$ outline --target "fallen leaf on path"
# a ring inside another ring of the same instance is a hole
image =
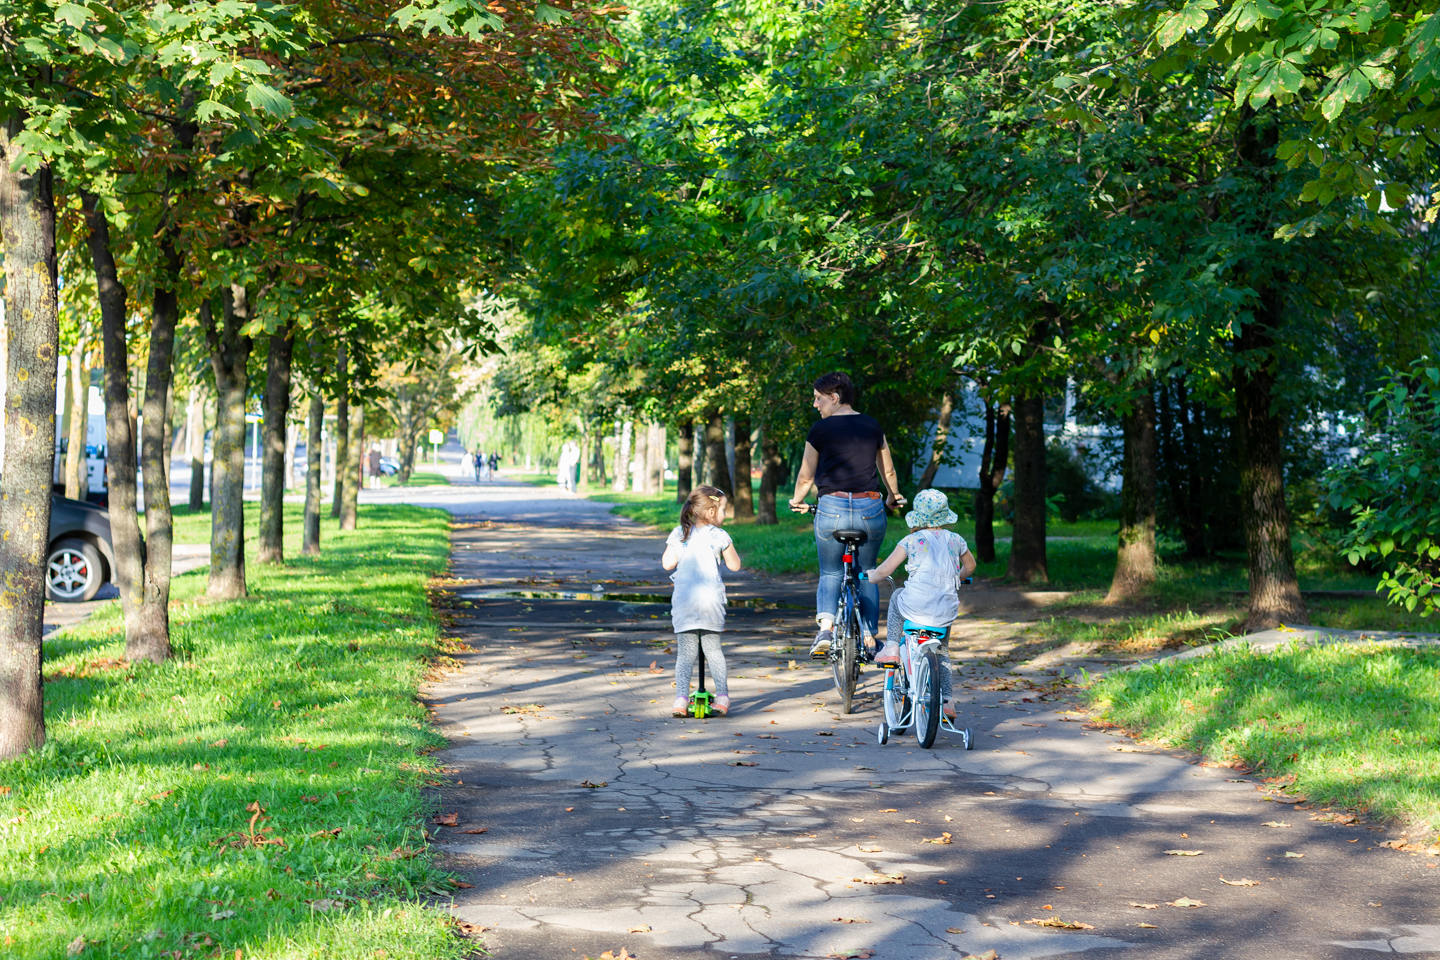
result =
[[[753,767],[758,766],[758,763],[754,761],[742,761],[738,760],[736,761],[730,761],[729,765],[740,767]]]
[[[885,874],[875,873],[863,878],[861,877],[852,878],[854,882],[862,883],[872,885],[881,885],[902,884],[905,878],[903,874]]]
[[[883,852],[882,847],[870,846],[860,846],[856,848],[861,852],[870,853],[876,853]]]
[[[1287,822],[1277,821],[1266,821],[1261,825],[1272,828],[1287,828],[1291,825]]]
[[[611,950],[607,950],[601,954],[594,960],[638,960],[637,955],[629,953],[627,948],[622,947],[618,954]],[[591,960],[588,956],[584,960]]]
[[[1163,852],[1167,855],[1189,857],[1202,855],[1204,851],[1198,850],[1171,849]]]
[[[1207,905],[1202,901],[1196,900],[1186,897],[1180,897],[1173,901],[1167,902],[1167,905],[1184,908],[1196,908]]]
[[[1143,909],[1150,910],[1158,909],[1159,904],[1153,903],[1130,902],[1130,906]]]
[[[1354,814],[1339,813],[1327,811],[1312,814],[1309,818],[1313,821],[1326,822],[1331,822],[1346,825],[1353,824],[1357,822],[1359,818]]]
[[[489,828],[473,828],[462,831],[463,834],[474,835],[483,834],[487,832]]]
[[[595,789],[601,788],[608,785],[608,781],[593,782],[588,779],[586,779],[581,782],[580,786],[584,788]]]
[[[871,921],[859,918],[838,917],[832,918],[832,922],[844,924],[855,924],[870,923]]]
[[[884,808],[878,811],[884,813],[891,813],[898,812],[898,808]]]
[[[1287,858],[1302,858],[1306,855],[1304,853],[1289,851],[1285,851],[1284,856]]]
[[[1093,925],[1086,923],[1074,921],[1067,921],[1057,916],[1040,919],[1033,918],[1024,922],[1028,925],[1064,929],[1083,930],[1094,929]]]
[[[834,731],[817,731],[814,735],[821,736],[834,736]]]
[[[851,951],[840,953],[831,953],[826,956],[831,960],[868,960],[875,955],[872,950],[866,949],[864,950]]]
[[[1380,901],[1372,901],[1367,903],[1367,906],[1374,908],[1379,908],[1383,906],[1383,903]]]
[[[630,927],[627,932],[632,934],[639,933],[645,933],[652,932],[652,927],[647,924]]]
[[[1140,928],[1153,929],[1158,929],[1157,925],[1149,923],[1144,922],[1140,922],[1135,925]]]
[[[993,948],[982,954],[971,954],[961,959],[963,960],[999,960],[999,956]]]
[[[648,668],[648,672],[652,674],[663,674],[665,671],[658,666],[658,661],[653,661],[653,659]]]
[[[1259,881],[1252,880],[1247,878],[1243,878],[1238,880],[1230,880],[1223,877],[1219,878],[1222,883],[1227,885],[1234,886],[1250,887],[1259,885]]]
[[[453,879],[449,882],[455,887],[461,889],[471,889],[474,885],[470,883],[463,881]]]
[[[949,832],[943,832],[940,836],[933,838],[923,838],[922,843],[939,844],[943,845],[952,843],[952,834]]]
[[[532,703],[518,706],[513,705],[503,706],[500,711],[505,714],[538,713],[545,705],[537,703]]]
[[[959,934],[963,934],[966,932],[964,929],[956,927],[949,927],[945,929],[947,933],[959,935]]]
[[[435,816],[431,821],[437,825],[454,827],[458,824],[458,813],[451,812]]]

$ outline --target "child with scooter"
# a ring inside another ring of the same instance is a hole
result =
[[[720,715],[727,714],[730,706],[725,658],[719,640],[725,625],[726,595],[719,565],[722,559],[730,571],[741,570],[741,560],[728,533],[723,530],[726,497],[722,489],[702,484],[692,491],[682,507],[679,525],[670,533],[661,562],[664,569],[673,570],[672,623],[678,640],[675,679],[676,694],[671,713],[679,718],[688,714],[690,679],[701,649],[717,688],[711,706]]]

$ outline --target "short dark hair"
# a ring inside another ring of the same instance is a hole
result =
[[[832,372],[821,376],[814,383],[814,390],[823,394],[836,394],[842,404],[850,404],[854,402],[855,396],[855,389],[853,383],[848,375],[842,372]]]

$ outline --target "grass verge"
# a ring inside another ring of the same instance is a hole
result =
[[[1209,758],[1259,771],[1319,805],[1340,805],[1435,836],[1440,823],[1440,649],[1340,644],[1323,646],[1294,646],[1263,653],[1246,647],[1109,674],[1089,685],[1085,695],[1099,715],[1145,740],[1192,750]]]
[[[417,470],[411,473],[408,482],[401,485],[398,474],[380,477],[381,487],[405,486],[409,487],[437,485],[449,485],[451,480],[439,472],[431,471]]]
[[[25,960],[66,956],[132,958],[448,958],[465,954],[444,916],[421,902],[446,888],[425,850],[421,786],[436,773],[425,752],[441,744],[415,697],[416,683],[440,641],[424,588],[448,557],[448,521],[442,513],[403,506],[362,506],[360,530],[344,534],[326,519],[320,558],[299,558],[300,506],[286,505],[288,563],[282,568],[247,564],[250,599],[225,603],[204,602],[204,570],[175,579],[171,620],[177,656],[165,665],[125,664],[118,604],[45,643],[48,743],[38,752],[0,765],[0,954]],[[208,535],[208,514],[178,516],[179,538],[203,542]]]

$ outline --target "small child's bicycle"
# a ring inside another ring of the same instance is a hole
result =
[[[973,749],[974,739],[969,727],[958,727],[943,715],[941,697],[939,648],[949,629],[918,624],[906,619],[904,623],[899,665],[881,664],[885,670],[883,697],[884,718],[879,723],[877,738],[880,745],[887,744],[892,733],[902,733],[912,726],[919,745],[927,749],[933,745],[940,729],[960,736],[966,750]],[[972,582],[967,578],[962,583]]]

